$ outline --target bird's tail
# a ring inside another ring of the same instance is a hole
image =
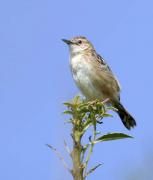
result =
[[[122,121],[122,122],[127,129],[129,130],[135,126],[136,126],[136,121],[135,120],[128,112],[121,103],[117,103],[116,106],[116,108],[119,110],[117,112]]]

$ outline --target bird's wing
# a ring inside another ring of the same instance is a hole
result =
[[[95,61],[96,59],[96,62],[91,64],[93,65],[94,69],[96,69],[96,75],[94,76],[93,83],[95,87],[102,90],[104,94],[105,94],[113,100],[113,99],[118,101],[120,98],[120,86],[117,79],[116,78],[113,74],[110,68],[103,58],[98,54],[95,53],[94,58]]]
[[[113,75],[113,77],[116,81],[118,88],[119,92],[121,89],[121,87],[119,82],[117,78],[115,77],[117,76],[114,76],[112,71],[110,67],[108,65],[104,59],[105,58],[102,58],[99,54],[95,55],[97,56],[97,60],[101,65],[102,70],[104,70],[110,74],[112,77]]]
[[[111,72],[112,72],[111,68],[110,68],[103,58],[98,54],[96,54],[97,58],[97,61],[101,64],[102,68],[104,68]]]

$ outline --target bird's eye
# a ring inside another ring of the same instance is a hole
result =
[[[79,39],[78,44],[82,44],[82,41],[80,40]]]

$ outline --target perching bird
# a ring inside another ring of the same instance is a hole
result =
[[[116,78],[107,64],[102,57],[98,54],[97,53],[90,41],[88,41],[85,37],[80,36],[76,37],[75,37],[70,40],[63,39],[63,41],[67,44],[68,44],[70,52],[70,64],[72,72],[73,77],[78,87],[81,91],[83,95],[88,99],[86,100],[93,100],[97,99],[104,100],[109,97],[109,103],[119,110],[117,112],[125,127],[130,130],[132,126],[133,127],[136,126],[136,122],[134,119],[128,112],[121,103],[120,100],[120,86]]]

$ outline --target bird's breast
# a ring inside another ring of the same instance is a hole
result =
[[[76,56],[71,58],[71,63],[70,61],[71,66],[72,74],[75,81],[78,87],[86,98],[90,99],[101,98],[102,96],[102,92],[100,92],[94,87],[92,82],[93,78],[94,75],[95,77],[95,70],[91,63],[90,63],[89,59],[85,59],[83,56],[79,55]]]

